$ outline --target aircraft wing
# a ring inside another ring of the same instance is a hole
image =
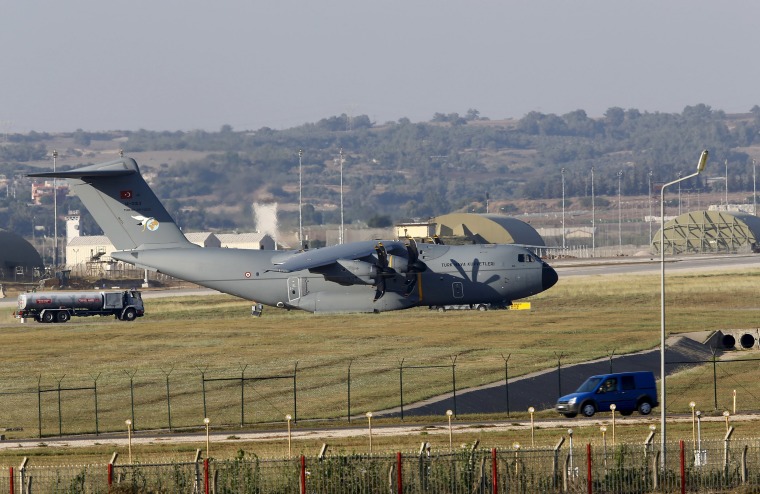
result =
[[[404,243],[397,241],[372,241],[355,242],[311,250],[295,254],[280,262],[276,262],[273,271],[288,272],[321,268],[335,263],[339,260],[356,260],[368,257],[376,253],[376,248],[381,242],[389,254],[406,255],[406,247]]]

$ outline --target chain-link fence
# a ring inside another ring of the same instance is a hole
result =
[[[760,444],[757,440],[717,441],[669,443],[665,460],[656,445],[622,444],[608,448],[584,444],[576,447],[560,441],[555,448],[525,449],[460,450],[455,452],[433,452],[422,447],[419,452],[384,455],[358,455],[279,459],[261,459],[254,456],[243,456],[229,460],[202,460],[187,463],[66,466],[49,467],[24,465],[0,470],[0,491],[29,493],[36,492],[116,493],[137,492],[289,493],[452,493],[523,493],[546,492],[563,493],[734,492],[756,492],[760,487]]]
[[[18,378],[0,383],[0,424],[8,438],[40,437],[125,431],[125,420],[129,418],[133,430],[182,429],[202,426],[204,417],[210,417],[216,427],[242,427],[255,424],[283,422],[288,414],[294,421],[320,419],[351,421],[369,411],[383,411],[387,415],[438,415],[452,409],[454,415],[470,413],[502,413],[534,407],[539,410],[553,407],[560,393],[576,389],[588,376],[601,373],[648,369],[657,365],[657,351],[550,369],[523,379],[512,377],[521,370],[500,356],[486,361],[452,357],[438,361],[401,359],[397,362],[355,361],[340,369],[330,362],[317,361],[261,366],[241,365],[235,369],[192,366],[163,369],[130,369],[85,376],[78,375],[40,376],[26,380]],[[680,371],[669,377],[668,413],[690,412],[689,403],[695,400],[700,410],[721,409],[732,412],[752,410],[760,394],[760,381],[745,377],[756,365],[755,359],[738,359],[673,363],[667,369]],[[480,381],[503,380],[498,384],[470,391],[458,389],[457,382],[473,382],[475,373],[481,374]],[[440,395],[441,399],[415,405],[418,400],[428,399],[432,395]]]

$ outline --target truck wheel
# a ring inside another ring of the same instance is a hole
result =
[[[58,323],[64,323],[68,322],[70,318],[70,314],[66,311],[59,311],[56,318]]]
[[[131,322],[135,320],[136,318],[136,312],[134,309],[130,308],[126,310],[125,311],[122,317],[122,320]]]
[[[46,311],[41,317],[41,322],[46,323],[51,323],[55,321],[55,313],[51,311]]]
[[[595,414],[596,410],[596,405],[592,402],[587,402],[582,405],[581,410],[582,414],[587,417],[591,417]]]
[[[477,310],[480,311],[486,311],[488,309],[486,305],[482,304],[481,304],[477,306]]]

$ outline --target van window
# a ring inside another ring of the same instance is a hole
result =
[[[617,377],[612,377],[607,379],[606,379],[602,386],[601,385],[597,393],[601,394],[611,392],[617,391]]]
[[[601,380],[601,377],[591,377],[584,382],[576,391],[578,393],[582,393],[591,392],[595,390]]]
[[[621,380],[622,390],[624,391],[635,390],[636,388],[635,383],[634,376],[631,375],[621,376]]]

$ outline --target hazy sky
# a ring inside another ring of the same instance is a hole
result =
[[[760,101],[760,5],[759,1],[676,0],[596,1],[484,0],[269,0],[171,1],[157,0],[0,0],[0,132],[99,130],[217,130],[226,123],[237,130],[291,127],[337,114],[366,115],[379,123],[406,117],[414,121],[429,121],[435,112],[464,114],[472,107],[491,119],[518,118],[533,110],[560,115],[581,108],[594,118],[614,106],[652,112],[681,112],[685,106],[703,103],[728,113],[745,112]]]

